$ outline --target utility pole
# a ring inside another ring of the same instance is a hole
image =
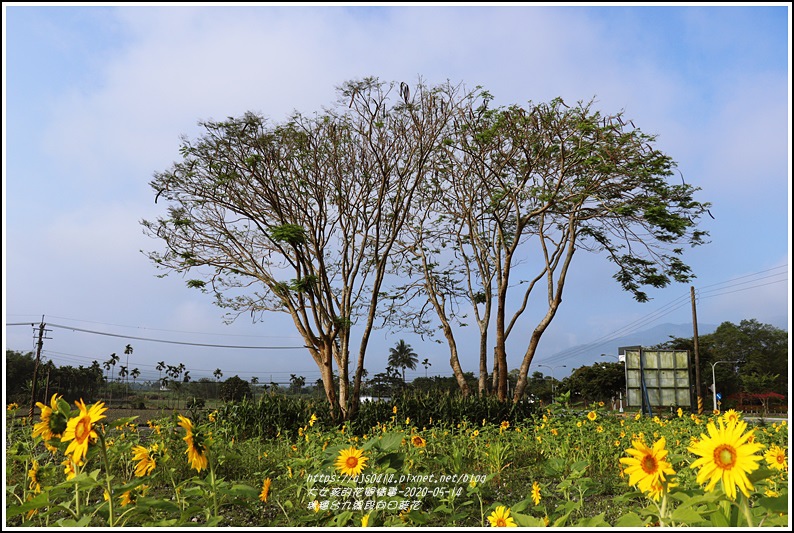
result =
[[[695,362],[695,378],[698,414],[702,414],[703,410],[703,401],[701,391],[700,366],[699,361],[699,351],[698,332],[696,311],[695,294],[694,286],[690,286],[690,290],[693,321],[693,342]]]
[[[31,392],[31,400],[28,417],[32,421],[36,401],[35,401],[37,390],[37,377],[38,367],[40,363],[40,358],[43,345],[44,333],[45,329],[44,316],[42,316],[42,320],[39,326],[38,340],[37,344],[36,355],[33,372]]]

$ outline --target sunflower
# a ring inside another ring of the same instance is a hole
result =
[[[591,411],[587,414],[587,418],[591,421],[595,421],[597,418],[597,414],[595,411]]]
[[[532,491],[531,495],[534,505],[538,505],[541,500],[541,495],[540,490],[541,488],[537,481],[534,481],[532,487]]]
[[[411,439],[411,443],[416,447],[424,447],[426,446],[426,442],[424,438],[418,435],[414,435]]]
[[[139,462],[136,466],[135,473],[136,477],[142,477],[151,473],[156,466],[156,462],[150,453],[150,450],[142,446],[138,445],[132,448],[133,456],[133,460]],[[152,448],[152,452],[157,451],[158,446],[155,443]]]
[[[178,415],[180,421],[178,425],[186,430],[186,435],[183,439],[187,444],[186,453],[192,468],[200,472],[208,466],[207,448],[204,442],[205,438],[201,433],[197,432],[194,435],[193,426],[191,420],[185,417]]]
[[[65,430],[61,438],[61,442],[66,442],[71,441],[65,452],[66,455],[72,454],[72,458],[74,462],[79,464],[86,455],[89,444],[94,443],[98,436],[94,428],[94,424],[106,416],[103,413],[108,409],[104,407],[104,402],[99,402],[87,408],[82,399],[75,401],[75,405],[79,408],[79,412],[76,417],[69,419]]]
[[[368,525],[370,515],[369,514],[365,514],[367,515],[362,516],[361,521],[361,527],[367,527]]]
[[[30,480],[29,489],[37,494],[41,492],[41,488],[40,481],[38,473],[39,473],[40,466],[37,460],[34,459],[32,463],[32,468],[28,472],[28,477]]]
[[[135,503],[135,499],[130,490],[126,490],[119,498],[119,499],[121,507],[123,507],[130,504],[131,503]]]
[[[505,430],[507,430],[510,426],[510,425],[509,421],[502,421],[500,425],[500,433]]]
[[[61,437],[67,425],[67,416],[60,412],[58,405],[58,401],[61,397],[56,394],[52,396],[49,407],[40,402],[36,403],[40,410],[41,421],[34,425],[32,437],[41,436],[46,441]]]
[[[778,470],[785,470],[788,468],[786,451],[778,446],[774,445],[769,448],[764,457],[766,461],[770,466],[772,468]]]
[[[709,437],[702,433],[700,440],[688,448],[690,452],[701,457],[691,464],[691,468],[699,468],[696,481],[701,484],[708,481],[705,491],[710,492],[718,481],[722,479],[722,485],[726,495],[733,501],[736,497],[736,486],[747,498],[753,486],[746,475],[758,469],[758,462],[763,458],[755,453],[763,448],[762,444],[754,442],[749,442],[754,430],[744,433],[748,423],[740,420],[733,424],[726,425],[723,419],[719,419],[719,429],[713,422],[709,422],[707,426]]]
[[[12,402],[7,405],[7,411],[14,412],[19,409],[19,405],[16,402]]]
[[[309,425],[311,428],[318,419],[316,415],[317,414],[312,414],[309,420]]]
[[[335,462],[336,468],[343,474],[354,477],[361,473],[365,466],[367,461],[367,457],[362,456],[362,450],[359,450],[352,446],[350,448],[341,450]]]
[[[64,473],[66,476],[66,480],[68,481],[72,479],[76,476],[76,467],[82,465],[82,462],[76,465],[71,459],[67,457],[67,458],[60,464],[64,466]]]
[[[262,502],[267,502],[268,497],[271,484],[271,478],[264,478],[262,489],[259,498]]]
[[[734,424],[738,422],[740,418],[739,412],[738,414],[734,409],[730,409],[725,412],[722,416],[722,418],[726,425],[730,424]]]
[[[517,525],[512,517],[510,517],[510,510],[505,506],[497,506],[494,512],[487,517],[492,527],[517,527]]]
[[[666,459],[668,452],[665,448],[666,441],[663,436],[654,444],[652,448],[648,448],[641,440],[633,440],[632,447],[624,451],[633,457],[622,458],[618,461],[626,465],[624,472],[629,475],[629,485],[636,485],[643,493],[653,493],[653,486],[662,486],[665,482],[665,475],[675,475],[671,465]]]

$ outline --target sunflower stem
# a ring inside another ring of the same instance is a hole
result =
[[[667,498],[666,489],[662,496],[662,501],[660,511],[660,526],[663,527],[665,526],[665,522],[667,511],[667,505],[668,501]]]
[[[106,443],[103,430],[97,427],[97,432],[100,442],[100,450],[106,473],[105,477],[106,485],[106,489],[108,494],[109,510],[109,518],[108,525],[113,528],[114,525],[114,509],[112,489],[110,481],[111,479],[110,471],[110,466],[107,454]]]
[[[217,499],[216,480],[214,472],[214,462],[210,453],[208,459],[210,474],[210,481],[212,493],[213,504],[214,518],[218,518],[218,504]]]
[[[740,493],[739,498],[739,506],[743,513],[747,523],[747,527],[754,527],[752,516],[750,509],[748,498],[742,493]]]

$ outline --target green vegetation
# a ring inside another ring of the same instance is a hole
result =
[[[748,426],[739,412],[700,417],[679,412],[669,417],[615,416],[596,403],[583,412],[568,410],[566,394],[540,412],[517,412],[517,406],[490,398],[406,396],[394,402],[373,402],[355,425],[317,416],[307,400],[266,393],[258,401],[229,402],[217,410],[180,413],[154,420],[115,419],[111,423],[100,403],[76,411],[61,400],[50,402],[32,425],[15,416],[18,405],[8,405],[6,453],[6,526],[40,527],[201,526],[271,527],[394,526],[474,527],[496,525],[593,527],[695,526],[726,527],[786,526],[788,522],[788,423]],[[743,448],[743,454],[724,456],[749,474],[748,485],[735,485],[732,477],[710,485],[697,464],[725,441]],[[95,441],[75,428],[79,425],[96,433]],[[715,437],[709,425],[714,424],[728,432]],[[645,464],[642,474],[630,468]]]

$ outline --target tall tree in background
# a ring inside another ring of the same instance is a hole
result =
[[[400,339],[394,348],[390,348],[388,359],[389,366],[396,368],[400,368],[402,371],[402,380],[405,384],[405,369],[408,368],[414,370],[418,362],[418,355],[415,353],[410,345],[405,343],[404,339]]]
[[[129,369],[129,356],[134,352],[133,348],[130,343],[125,346],[124,354],[126,355],[125,365],[125,369]],[[129,396],[129,392],[128,379],[126,379],[126,373],[125,375],[125,381],[126,395]]]
[[[789,390],[788,367],[789,357],[788,332],[771,325],[761,323],[754,319],[744,319],[738,325],[727,321],[720,324],[714,333],[699,336],[701,388],[708,391],[712,383],[712,377],[716,376],[719,385],[724,397],[743,391],[755,393],[773,392],[787,395]],[[659,346],[668,349],[683,349],[693,351],[694,347],[692,338],[674,338]],[[741,361],[736,365],[716,365],[712,374],[712,364],[718,361]]]
[[[166,363],[163,361],[159,361],[156,366],[156,370],[157,369],[159,373],[158,380],[160,383],[161,388],[164,387],[162,375],[162,371],[166,369]]]
[[[204,279],[190,279],[187,285],[213,293],[217,303],[230,310],[230,321],[245,312],[257,316],[270,311],[289,312],[321,374],[333,417],[349,419],[356,413],[366,351],[394,247],[411,212],[414,194],[430,170],[430,157],[455,107],[456,89],[446,84],[436,88],[390,84],[371,78],[346,83],[339,89],[339,100],[332,110],[309,117],[296,113],[285,124],[271,125],[264,118],[250,113],[226,121],[201,123],[207,133],[195,142],[184,140],[181,150],[183,160],[151,181],[157,198],[168,201],[168,217],[142,222],[147,233],[165,242],[166,252],[148,254],[156,265],[170,272],[196,271]],[[351,396],[349,371],[351,331],[355,324],[360,342]],[[333,384],[333,364],[339,369],[338,395]]]

